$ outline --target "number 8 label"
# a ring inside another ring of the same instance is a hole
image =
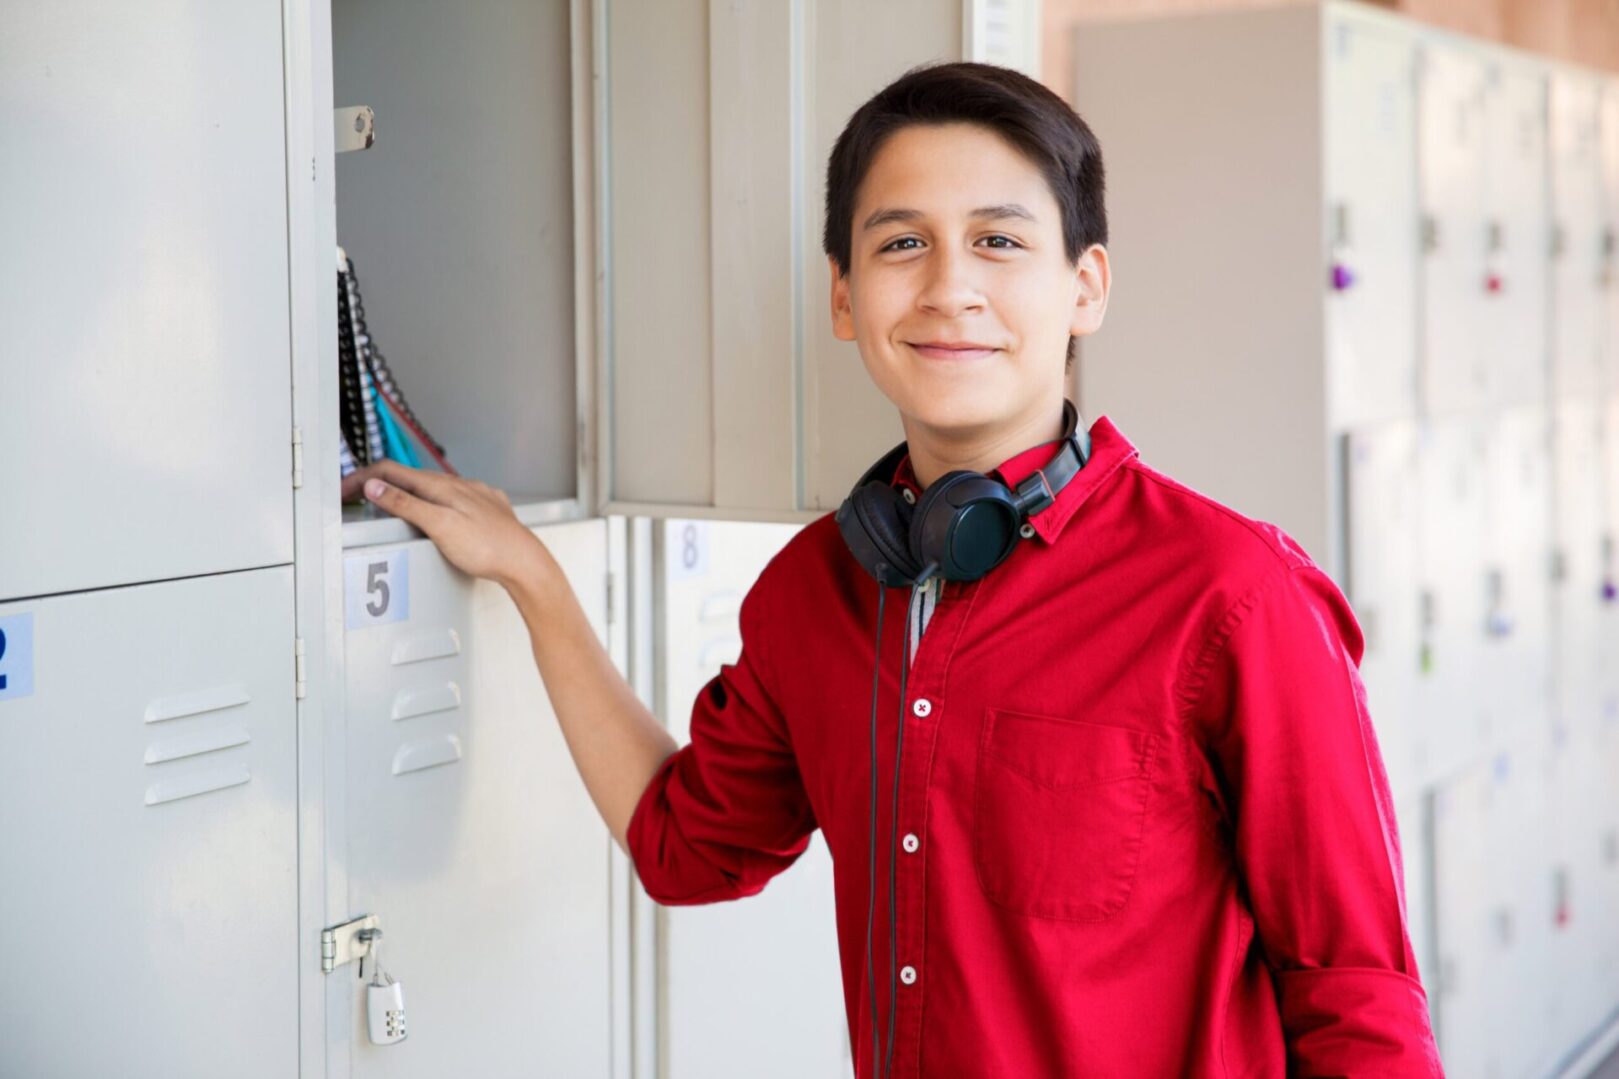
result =
[[[349,630],[407,620],[409,615],[408,550],[398,549],[384,552],[362,551],[345,556],[345,626]]]

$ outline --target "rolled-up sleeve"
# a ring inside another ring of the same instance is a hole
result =
[[[771,688],[769,635],[777,628],[770,625],[767,573],[751,587],[740,606],[741,653],[735,663],[727,664],[701,689],[691,711],[690,742],[666,759],[655,773],[638,802],[627,829],[625,844],[648,896],[665,905],[689,905],[729,900],[755,894],[803,853],[817,824],[805,791],[788,730]]]
[[[1408,930],[1402,857],[1390,790],[1358,669],[1364,639],[1347,601],[1329,577],[1312,563],[1279,567],[1228,610],[1202,650],[1188,681],[1190,716],[1220,781],[1237,863],[1254,915],[1258,939],[1275,977],[1290,1075],[1438,1076],[1442,1071]]]

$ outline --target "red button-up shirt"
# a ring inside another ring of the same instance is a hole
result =
[[[889,1027],[889,841],[899,828],[894,904],[899,966],[892,1073],[899,1076],[1434,1076],[1442,1073],[1407,926],[1402,860],[1391,795],[1358,672],[1363,633],[1339,588],[1281,528],[1248,518],[1150,468],[1105,415],[1092,424],[1092,457],[1001,565],[976,582],[945,582],[898,699],[906,588],[890,590],[882,632],[878,712],[878,874],[871,948],[882,1033]],[[879,586],[849,554],[831,513],[804,527],[769,563],[741,605],[742,654],[709,682],[693,704],[691,740],[657,770],[628,824],[628,848],[647,893],[663,905],[709,903],[755,894],[805,850],[813,828],[822,828],[833,860],[841,967],[857,1076],[873,1073],[872,988],[866,977],[873,648]],[[1051,457],[1055,442],[1012,456],[995,471],[1013,485]],[[904,703],[897,825],[891,812],[897,718]],[[917,490],[907,460],[892,482]]]

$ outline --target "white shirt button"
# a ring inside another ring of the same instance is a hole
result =
[[[900,970],[900,978],[903,983],[907,985],[911,985],[916,981],[917,973],[914,967],[907,965]]]
[[[913,711],[916,716],[921,717],[925,717],[929,715],[931,711],[931,704],[925,697],[917,700],[913,703]]]
[[[1035,536],[1035,529],[1033,525],[1025,522],[1020,528],[1020,535],[1026,539]]]
[[[901,488],[902,497],[909,503],[914,504],[916,500],[915,494],[908,488]]]
[[[907,833],[903,838],[902,843],[903,849],[907,852],[915,852],[919,847],[919,838],[914,834]]]

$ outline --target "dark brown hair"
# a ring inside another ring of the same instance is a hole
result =
[[[823,247],[844,276],[850,269],[854,210],[858,189],[882,145],[900,128],[917,124],[974,123],[995,132],[1041,170],[1061,212],[1065,254],[1072,264],[1093,243],[1107,244],[1103,165],[1099,143],[1086,123],[1062,98],[1037,81],[1012,69],[976,62],[946,62],[914,67],[866,101],[851,117],[833,147],[827,166]],[[1067,364],[1072,365],[1076,344],[1070,337]]]

